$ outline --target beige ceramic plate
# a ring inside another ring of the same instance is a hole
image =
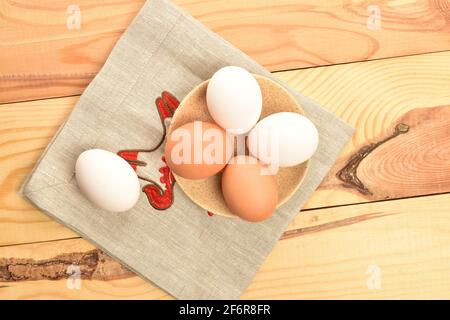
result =
[[[227,207],[224,200],[221,189],[221,173],[203,180],[190,180],[174,175],[177,182],[183,191],[199,206],[212,213],[228,217],[237,217]],[[181,102],[174,115],[169,129],[168,134],[177,128],[187,123],[198,120],[208,122],[214,122],[208,111],[206,101],[206,90],[209,81],[205,81],[192,90]],[[286,90],[278,84],[271,80],[261,76],[255,75],[256,78],[261,88],[263,99],[263,108],[260,120],[271,114],[279,112],[295,112],[300,114],[304,114],[303,110],[298,104],[294,97]],[[293,195],[300,185],[306,173],[309,162],[309,160],[299,165],[292,167],[284,168],[280,168],[276,176],[279,200],[278,206],[284,203]]]

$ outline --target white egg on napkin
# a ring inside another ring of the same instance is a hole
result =
[[[319,141],[318,131],[313,123],[306,117],[297,113],[289,112],[278,112],[270,115],[260,121],[251,131],[248,137],[247,143],[250,154],[257,158],[264,163],[284,167],[295,166],[311,158],[317,149]]]
[[[207,100],[208,110],[215,122],[225,129],[234,134],[244,134],[251,130],[254,125],[256,124],[260,117],[262,109],[262,95],[260,87],[254,76],[246,70],[240,67],[232,66],[228,66],[218,70],[209,81],[207,89]]]
[[[122,158],[111,152],[99,149],[91,149],[80,154],[76,162],[75,169],[76,180],[81,191],[90,201],[100,208],[112,212],[121,212],[129,210],[137,203],[140,193],[140,184],[137,175],[131,166]]]

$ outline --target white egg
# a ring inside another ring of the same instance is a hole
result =
[[[102,209],[113,212],[121,212],[129,210],[137,203],[140,193],[140,184],[137,175],[131,166],[122,158],[111,152],[99,149],[91,149],[81,153],[76,162],[75,171],[76,179],[79,187],[83,194],[93,203]]]
[[[276,165],[280,167],[286,167],[298,165],[312,157],[318,147],[319,139],[318,132],[315,126],[309,119],[302,115],[290,112],[281,112],[270,115],[263,119],[253,128],[248,137],[248,146],[250,154],[267,164]]]
[[[244,69],[236,66],[227,66],[217,71],[210,80],[207,89],[207,103],[209,112],[215,122],[225,129],[230,131],[235,134],[242,134],[246,133],[256,124],[260,117],[262,109],[262,94],[258,83],[254,76]]]

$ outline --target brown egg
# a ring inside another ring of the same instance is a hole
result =
[[[217,173],[223,169],[233,155],[233,138],[217,125],[207,122],[195,121],[186,124],[176,129],[168,136],[165,148],[165,156],[168,166],[172,169],[175,174],[187,179],[203,179],[211,176]]]
[[[232,158],[222,174],[222,192],[226,203],[230,210],[244,220],[255,222],[261,221],[269,217],[275,211],[278,201],[278,193],[276,180],[273,175],[267,175],[261,174],[266,171],[265,166],[255,158],[241,155]]]

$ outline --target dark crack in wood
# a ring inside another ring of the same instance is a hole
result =
[[[100,250],[95,249],[86,252],[62,254],[49,259],[37,260],[31,259],[9,258],[0,258],[0,282],[26,281],[39,280],[56,280],[65,279],[72,275],[68,271],[71,265],[79,266],[81,279],[104,280],[109,280],[125,278],[135,276],[132,272],[128,270],[112,259]]]
[[[366,214],[358,216],[352,217],[347,218],[331,222],[329,222],[313,226],[295,229],[284,232],[280,239],[281,240],[289,239],[303,235],[308,234],[319,232],[326,230],[343,227],[346,226],[365,221],[377,218],[388,216],[393,214],[389,214],[381,212],[374,212],[372,213]]]
[[[399,123],[395,128],[393,134],[386,138],[376,143],[372,143],[361,148],[357,152],[351,156],[346,164],[336,175],[339,180],[343,182],[344,187],[357,189],[361,193],[365,195],[372,195],[371,191],[367,189],[357,176],[357,169],[362,160],[368,156],[372,151],[386,142],[396,137],[401,134],[407,133],[409,130],[409,125],[403,123]]]

